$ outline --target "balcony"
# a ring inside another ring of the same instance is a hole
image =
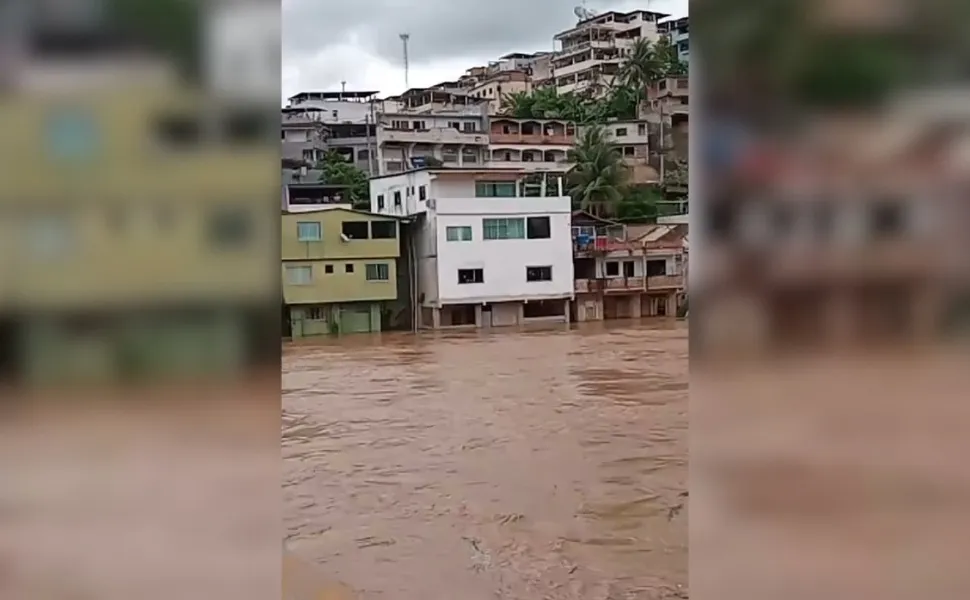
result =
[[[557,145],[572,146],[575,141],[575,134],[550,134],[500,133],[492,132],[490,136],[491,144],[495,145],[500,144],[523,145]]]
[[[575,293],[617,293],[642,291],[646,290],[644,277],[612,277],[610,278],[582,279],[576,279],[574,282],[574,289]]]
[[[453,128],[437,128],[421,130],[404,130],[383,128],[379,134],[380,142],[425,143],[467,144],[474,145],[486,145],[490,142],[488,135],[483,132],[477,132],[471,133],[459,131]]]
[[[684,280],[683,275],[659,275],[657,276],[649,276],[647,279],[647,290],[670,290],[683,288]]]

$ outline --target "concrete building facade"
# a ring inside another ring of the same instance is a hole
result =
[[[575,144],[576,128],[573,123],[563,120],[518,119],[501,116],[490,119],[489,129],[489,152],[490,166],[505,168],[516,168],[532,171],[558,172],[563,173],[568,170],[567,159],[568,150]]]
[[[604,90],[613,80],[630,50],[638,39],[658,40],[660,35],[657,26],[657,21],[670,15],[649,11],[638,10],[627,13],[612,11],[590,17],[579,22],[575,27],[557,34],[554,38],[560,49],[552,61],[553,76],[557,90],[561,93],[576,92],[588,90],[594,93]]]
[[[423,169],[371,180],[372,211],[382,214],[415,217],[412,232],[413,245],[408,250],[416,268],[416,299],[419,325],[426,328],[462,326],[485,327],[523,324],[538,320],[567,321],[574,287],[570,231],[570,198],[563,193],[561,177],[549,178],[534,192],[528,185],[529,172],[519,169]]]

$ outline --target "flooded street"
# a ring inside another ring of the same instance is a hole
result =
[[[505,331],[410,335],[359,336],[283,347],[283,413],[284,505],[287,548],[318,566],[323,575],[350,587],[359,598],[410,600],[686,598],[688,517],[683,509],[687,478],[688,389],[687,330],[684,323],[647,321],[530,332]]]

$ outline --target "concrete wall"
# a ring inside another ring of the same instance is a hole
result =
[[[454,303],[506,299],[571,297],[574,289],[573,278],[570,201],[569,197],[548,197],[544,198],[476,198],[439,200],[439,211],[436,216],[436,232],[438,248],[438,288],[441,301]],[[526,219],[531,216],[547,216],[550,220],[551,237],[546,239],[483,240],[483,220],[487,218],[517,218]],[[527,266],[551,266],[553,280],[548,282],[526,282],[526,270]],[[448,242],[445,229],[450,226],[466,226],[472,228],[472,241]],[[458,284],[458,269],[483,269],[484,282],[480,284]]]

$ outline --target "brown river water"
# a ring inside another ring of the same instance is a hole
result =
[[[431,334],[387,334],[287,345],[283,357],[283,433],[285,541],[288,551],[352,591],[335,597],[410,600],[687,598],[687,523],[688,345],[686,323],[643,320],[526,331],[504,331]]]

